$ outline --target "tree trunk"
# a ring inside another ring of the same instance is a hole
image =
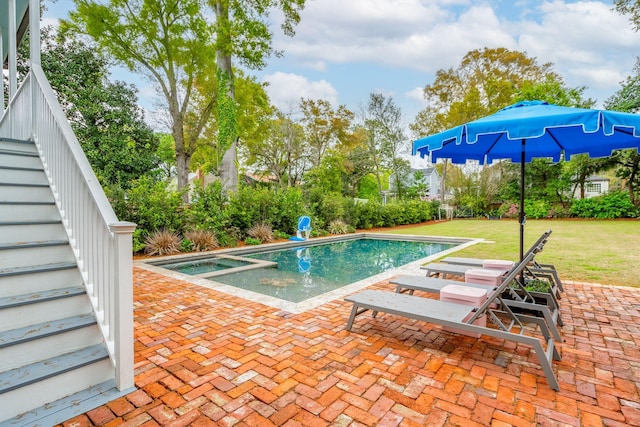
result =
[[[237,161],[236,150],[237,146],[235,142],[234,142],[224,155],[219,170],[219,172],[222,188],[227,191],[237,191],[238,187],[238,176]]]
[[[238,175],[236,151],[237,143],[237,119],[235,115],[235,105],[234,78],[231,59],[232,53],[231,33],[228,4],[226,1],[216,1],[215,6],[217,25],[217,41],[216,62],[218,70],[218,117],[219,125],[218,144],[224,151],[222,167],[227,175],[223,178],[221,173],[221,178],[224,188],[229,191],[238,191]],[[224,165],[225,159],[233,159],[228,164]],[[229,186],[225,188],[225,181]]]
[[[172,129],[172,135],[174,139],[175,145],[177,176],[177,187],[179,191],[184,189],[189,186],[188,176],[189,172],[191,155],[186,148],[185,143],[181,118],[180,114],[176,111],[174,115],[172,111],[173,124]],[[189,201],[189,192],[185,191],[183,195],[183,201],[188,204]]]

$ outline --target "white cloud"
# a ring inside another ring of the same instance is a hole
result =
[[[424,98],[424,88],[422,87],[415,87],[415,88],[411,90],[406,92],[405,95],[408,98],[417,101],[421,103],[426,107],[427,104]]]
[[[640,50],[640,35],[632,31],[628,18],[611,10],[611,5],[596,1],[585,1],[570,3],[556,0],[552,2],[545,2],[539,7],[542,17],[539,22],[524,22],[512,31],[520,31],[518,49],[526,52],[541,62],[553,62],[556,70],[565,78],[570,86],[587,86],[598,97],[600,102],[620,88],[620,82],[631,73],[636,57]]]
[[[272,103],[281,110],[287,112],[295,108],[301,98],[322,99],[329,101],[334,106],[338,106],[338,94],[334,87],[328,82],[324,80],[316,81],[310,81],[304,76],[289,73],[278,72],[266,75],[262,79],[269,84],[266,89]]]

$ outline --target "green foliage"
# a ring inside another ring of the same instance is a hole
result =
[[[297,227],[297,218],[305,213],[301,190],[294,188],[281,189],[255,188],[246,186],[241,188],[235,193],[231,194],[227,208],[230,225],[246,231],[255,224],[262,222],[270,224],[274,229],[294,231]]]
[[[186,220],[192,229],[197,230],[223,230],[229,223],[228,212],[226,208],[227,199],[227,195],[219,181],[217,181],[203,188],[197,185],[194,190],[193,199],[188,209],[185,210],[186,216]]]
[[[309,207],[312,213],[313,227],[319,229],[324,229],[327,225],[333,221],[344,217],[346,199],[341,196],[340,193],[324,193],[317,189],[310,192],[307,196]]]
[[[132,183],[131,188],[125,193],[121,188],[111,187],[107,192],[117,215],[120,220],[133,222],[137,224],[137,229],[146,234],[155,231],[164,229],[179,232],[184,228],[184,222],[181,214],[182,196],[180,192],[168,190],[164,182],[155,182],[148,177],[142,177]]]
[[[621,14],[629,15],[630,20],[633,25],[635,31],[640,30],[640,5],[637,0],[614,0],[613,3],[616,11]]]
[[[525,201],[525,209],[526,217],[532,219],[538,219],[545,218],[549,217],[550,211],[550,205],[546,200],[530,199],[528,197]]]
[[[551,287],[551,283],[547,280],[541,279],[525,279],[525,287],[528,291],[535,292],[542,292],[540,293],[550,292]]]
[[[319,164],[311,169],[305,176],[305,187],[310,189],[314,192],[342,194],[344,187],[344,182],[343,178],[346,174],[343,155],[336,151],[330,151],[323,156]]]
[[[348,231],[348,225],[343,221],[339,219],[337,219],[330,222],[327,228],[327,231],[331,234],[346,234]]]
[[[140,228],[136,228],[133,233],[132,240],[132,252],[137,253],[142,252],[145,248],[145,243],[146,231]]]
[[[384,205],[374,201],[370,201],[367,203],[352,203],[345,216],[346,221],[350,224],[359,229],[368,229],[378,227],[389,227],[400,225],[413,224],[430,220],[435,218],[437,204],[429,201],[411,200],[402,200],[397,202]]]
[[[180,243],[180,252],[190,252],[194,251],[194,243],[190,240],[188,238],[184,238]]]
[[[637,217],[639,213],[637,209],[630,200],[628,193],[617,191],[604,195],[585,199],[580,199],[574,200],[571,206],[571,214],[578,217],[583,218],[612,219],[619,218],[630,218]]]
[[[262,243],[260,239],[251,237],[247,237],[244,241],[245,244],[250,245],[258,245]]]
[[[218,98],[218,144],[222,153],[229,149],[238,136],[236,103],[232,93],[234,93],[232,76],[219,69],[217,73],[218,88],[217,92]]]
[[[46,28],[42,33],[43,45],[41,62],[44,71],[93,169],[103,186],[117,184],[126,189],[131,181],[143,175],[156,175],[159,171],[159,159],[155,152],[160,142],[149,126],[145,123],[143,110],[139,106],[135,87],[121,82],[109,82],[109,61],[97,52],[95,48],[74,37],[58,38],[51,28]]]
[[[371,174],[366,174],[368,175],[363,176],[359,183],[357,196],[358,198],[374,200],[380,201],[380,193],[379,193],[375,177]]]

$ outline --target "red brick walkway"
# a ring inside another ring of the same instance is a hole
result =
[[[135,268],[135,312],[136,392],[63,423],[67,427],[124,425],[129,426],[422,426],[426,425],[503,426],[571,425],[580,426],[605,426],[640,425],[640,289],[567,283],[562,301],[564,343],[557,344],[563,359],[553,364],[562,390],[558,393],[550,389],[529,348],[489,337],[477,339],[440,331],[440,327],[391,315],[359,316],[351,333],[344,330],[350,306],[341,299],[296,315]],[[376,286],[391,291],[392,287],[383,283]]]

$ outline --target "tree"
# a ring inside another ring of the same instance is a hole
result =
[[[155,154],[160,142],[145,122],[143,112],[137,105],[138,101],[135,88],[122,82],[109,82],[108,61],[91,46],[73,37],[61,37],[56,40],[56,33],[51,27],[42,30],[42,45],[41,64],[53,89],[57,93],[59,101],[92,167],[103,186],[118,185],[125,189],[129,188],[132,181],[144,175],[156,175],[159,171],[160,158]]]
[[[614,152],[610,159],[611,163],[617,167],[616,171],[616,175],[624,180],[629,194],[630,200],[637,206],[640,202],[636,195],[640,190],[640,153],[634,149],[628,149],[626,150],[618,150]],[[628,77],[622,84],[622,88],[604,102],[605,108],[625,112],[638,113],[640,110],[640,58],[637,58],[634,70],[634,75]]]
[[[522,86],[516,90],[513,101],[537,100],[544,101],[557,105],[584,108],[593,108],[596,101],[590,98],[584,99],[583,97],[586,87],[583,86],[574,88],[567,87],[562,77],[552,74],[546,76],[543,81],[527,81],[523,82]]]
[[[299,184],[306,169],[306,158],[302,126],[280,112],[277,112],[276,116],[271,122],[265,133],[266,137],[247,147],[247,158],[249,165],[255,165],[272,175],[277,181],[281,187],[291,187]]]
[[[423,93],[428,106],[417,115],[410,127],[414,138],[418,138],[434,134],[493,113],[498,110],[513,103],[515,95],[530,82],[559,80],[557,74],[553,72],[551,63],[539,64],[524,53],[503,48],[486,48],[471,51],[465,55],[458,67],[445,70],[438,70],[433,84],[425,86]],[[442,177],[441,195],[445,195],[447,178],[446,171]]]
[[[427,136],[490,114],[512,103],[515,93],[523,87],[526,82],[535,82],[559,77],[552,71],[552,63],[539,64],[524,53],[503,48],[486,48],[468,52],[457,68],[437,71],[434,83],[424,87],[424,97],[429,106],[419,113],[411,127],[415,137]]]
[[[306,0],[248,0],[242,1],[216,0],[208,0],[216,16],[215,29],[216,39],[215,43],[218,87],[217,92],[219,100],[218,105],[218,118],[219,124],[218,143],[223,152],[233,147],[238,138],[238,127],[232,58],[237,58],[243,66],[253,69],[262,69],[266,64],[266,59],[272,52],[271,42],[272,36],[265,18],[268,16],[270,10],[277,8],[282,11],[284,18],[281,27],[286,35],[293,36],[293,27],[300,21],[300,12],[304,7]]]
[[[209,94],[206,102],[196,104],[204,107],[198,112],[191,111],[194,105],[191,101],[195,82],[215,76],[215,49],[213,45],[214,34],[213,29],[207,22],[199,0],[111,0],[105,5],[93,0],[74,0],[77,10],[70,13],[70,20],[61,22],[62,29],[88,35],[111,57],[131,70],[139,73],[156,83],[164,98],[170,117],[171,132],[175,143],[178,184],[179,190],[187,186],[190,160],[201,132],[213,111],[216,99],[216,93]],[[186,129],[185,118],[190,113],[199,119]],[[185,200],[189,196],[185,191]]]
[[[252,145],[262,146],[265,138],[269,131],[270,122],[274,108],[270,104],[263,84],[257,82],[255,76],[245,76],[242,71],[237,71],[235,79],[235,103],[238,107],[236,115],[238,126],[238,138],[243,141],[242,148],[251,150]],[[220,119],[216,110],[203,130],[192,157],[191,164],[192,169],[199,169],[206,173],[210,172],[219,173],[223,157],[229,148],[221,146],[218,139]],[[194,100],[204,102],[208,93],[217,91],[217,83],[215,79],[204,84],[195,84],[196,94]],[[198,117],[192,117],[193,122]],[[201,108],[194,108],[195,112]]]
[[[636,0],[614,0],[613,3],[616,10],[621,14],[630,15],[630,20],[636,32],[640,30],[640,3]]]
[[[319,166],[326,152],[331,149],[342,149],[350,146],[353,141],[353,136],[350,130],[354,114],[343,105],[341,105],[335,110],[327,100],[315,100],[302,98],[300,103],[300,107],[303,115],[301,121],[304,130],[306,142],[311,154],[309,158],[312,167]]]
[[[575,194],[576,189],[580,189],[580,199],[584,199],[585,195],[585,188],[587,180],[590,176],[601,171],[611,167],[611,158],[597,158],[593,159],[585,154],[579,154],[571,157],[569,161],[564,163],[565,169],[564,173],[573,184],[573,190],[570,194]]]
[[[407,174],[406,164],[400,157],[404,147],[408,142],[403,131],[401,110],[394,102],[392,97],[387,98],[383,95],[378,93],[371,93],[366,109],[363,113],[364,117],[364,127],[368,133],[366,143],[370,158],[372,172],[376,177],[379,192],[382,193],[382,176],[386,170],[393,172],[396,180],[396,188],[401,191],[403,179]]]

